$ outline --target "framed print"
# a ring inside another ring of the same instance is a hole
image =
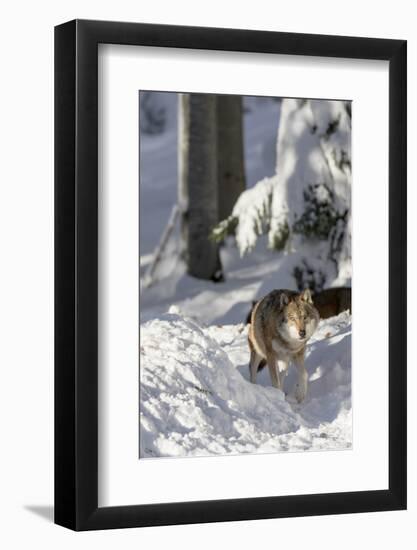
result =
[[[406,508],[406,41],[394,40],[76,20],[55,28],[55,523],[76,530],[84,530],[393,510]]]

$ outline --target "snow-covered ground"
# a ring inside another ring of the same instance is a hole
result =
[[[251,307],[252,301],[262,297],[272,290],[278,288],[295,289],[292,271],[300,260],[305,249],[301,247],[297,252],[271,252],[267,247],[267,237],[258,238],[257,247],[249,254],[241,258],[238,250],[234,244],[229,241],[221,250],[222,263],[225,273],[225,281],[221,283],[199,280],[187,275],[184,266],[178,259],[175,253],[167,256],[160,266],[170,274],[148,288],[142,287],[140,306],[141,323],[166,312],[171,305],[176,305],[187,315],[202,323],[235,324],[244,321]]]
[[[292,398],[294,374],[290,368],[284,388],[287,395],[271,386],[267,369],[260,371],[257,385],[249,383],[248,363],[247,326],[243,324],[201,326],[191,319],[182,315],[176,307],[170,312],[141,326],[140,399],[140,457],[185,456],[293,451],[350,449],[352,442],[351,402],[351,319],[347,311],[334,318],[321,321],[318,329],[308,345],[306,365],[309,375],[309,390],[305,402],[298,406]]]

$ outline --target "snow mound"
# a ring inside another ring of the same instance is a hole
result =
[[[310,389],[308,398],[301,407],[286,400],[284,393],[270,386],[266,368],[259,373],[259,384],[253,385],[248,380],[248,366],[247,328],[243,325],[213,326],[202,328],[193,320],[176,312],[167,314],[141,325],[140,406],[140,457],[180,456],[198,456],[317,449],[332,449],[349,448],[351,443],[350,376],[350,317],[347,313],[322,322],[308,350],[306,365],[310,375]]]

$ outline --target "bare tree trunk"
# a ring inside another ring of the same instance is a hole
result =
[[[218,158],[218,199],[219,221],[226,219],[232,212],[234,206],[239,196],[246,188],[244,165],[243,138],[242,109],[242,100],[241,96],[223,95],[217,96]]]
[[[179,202],[182,214],[182,232],[185,258],[188,273],[197,278],[218,281],[222,279],[222,273],[218,245],[209,238],[211,231],[218,221],[217,156],[216,103],[216,96],[205,94],[180,94],[179,100]]]

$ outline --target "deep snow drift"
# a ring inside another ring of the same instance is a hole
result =
[[[287,451],[349,449],[352,443],[351,400],[351,316],[346,312],[322,322],[308,345],[306,365],[309,375],[309,391],[305,402],[300,405],[295,404],[291,395],[295,376],[292,367],[285,382],[285,391],[287,395],[271,386],[267,369],[258,373],[258,382],[255,386],[248,381],[248,366],[247,328],[244,324],[237,325],[200,327],[195,321],[180,314],[177,308],[172,308],[171,312],[141,325],[140,412],[140,457],[178,456],[200,456],[221,454],[260,453]]]

